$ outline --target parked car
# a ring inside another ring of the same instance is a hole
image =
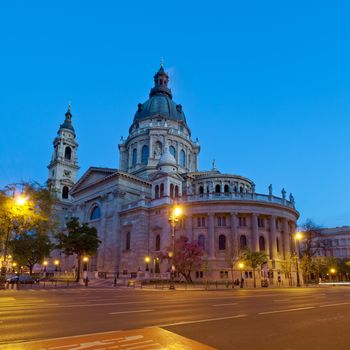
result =
[[[38,283],[39,281],[38,279],[31,277],[33,276],[27,275],[22,275],[18,276],[13,276],[9,278],[5,281],[11,284],[17,283],[24,284],[31,284]]]

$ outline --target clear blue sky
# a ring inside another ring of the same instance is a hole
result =
[[[45,181],[52,150],[52,141],[64,116],[68,100],[72,105],[73,121],[78,136],[80,175],[90,166],[118,167],[118,145],[121,135],[126,136],[138,103],[147,99],[154,72],[158,69],[160,57],[164,59],[175,101],[182,104],[194,137],[198,137],[201,143],[200,169],[209,169],[214,157],[220,171],[244,175],[254,180],[260,193],[266,193],[268,184],[272,183],[276,194],[283,187],[294,194],[302,221],[310,217],[323,226],[350,225],[350,161],[349,135],[350,119],[350,4],[346,1],[158,1],[14,1],[2,3],[0,14],[1,46],[0,110],[1,120],[0,153],[0,186],[16,181],[29,180]]]

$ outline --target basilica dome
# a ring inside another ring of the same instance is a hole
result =
[[[159,70],[154,77],[154,81],[155,85],[150,92],[150,98],[146,102],[138,104],[138,109],[136,113],[134,118],[134,122],[139,121],[151,117],[161,116],[169,119],[182,122],[186,124],[186,120],[185,115],[180,104],[176,104],[172,99],[172,95],[171,90],[167,87],[169,78],[167,73],[164,70],[162,65]]]

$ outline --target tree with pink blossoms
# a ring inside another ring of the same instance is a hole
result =
[[[172,258],[172,263],[175,267],[175,271],[181,275],[185,278],[187,282],[192,283],[191,271],[195,270],[199,270],[204,262],[204,254],[203,250],[200,245],[196,242],[190,242],[188,238],[184,236],[180,236],[175,242],[175,251]],[[167,248],[165,253],[162,254],[161,259],[171,259],[172,248]]]

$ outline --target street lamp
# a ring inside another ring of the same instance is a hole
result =
[[[46,273],[46,270],[48,265],[48,261],[45,260],[43,263],[44,269],[44,273]]]
[[[5,276],[8,264],[7,260],[11,258],[7,254],[8,246],[10,238],[13,228],[12,219],[13,221],[12,216],[14,214],[9,214],[9,215],[6,220],[9,220],[7,227],[4,243],[3,248],[3,257],[1,269],[1,276]],[[22,207],[27,203],[28,199],[26,196],[22,195],[18,195],[18,196],[9,197],[8,200],[9,198],[8,206],[9,212],[13,213],[20,207]]]
[[[336,273],[336,269],[335,268],[331,268],[330,271],[330,278],[333,283],[334,281],[334,274]]]
[[[17,263],[15,262],[12,263],[13,272],[15,272],[16,266],[17,268]]]
[[[238,265],[238,266],[240,270],[240,288],[243,288],[243,273],[244,263],[242,262],[241,261]]]
[[[179,218],[182,214],[182,208],[178,206],[174,206],[171,211],[170,218],[169,216],[169,220],[171,227],[171,234],[172,250],[173,251],[169,252],[169,256],[171,263],[171,272],[170,277],[171,277],[169,289],[174,290],[175,288],[174,281],[175,267],[174,263],[175,245],[175,228],[176,222],[178,222]]]
[[[146,269],[147,273],[149,270],[149,266],[150,260],[151,260],[149,256],[146,256],[144,260],[146,264]]]
[[[302,240],[303,239],[303,235],[302,232],[296,232],[294,236],[295,246],[295,257],[297,277],[297,287],[299,287],[301,286],[300,282],[299,269],[299,263],[298,261],[300,257],[299,258],[300,253],[298,245],[298,241]]]
[[[83,271],[87,271],[87,267],[89,259],[87,256],[84,256],[83,259],[83,263],[84,263],[83,267]]]
[[[60,261],[57,259],[55,261],[54,259],[55,270],[57,273],[58,269],[59,264],[60,266]]]

